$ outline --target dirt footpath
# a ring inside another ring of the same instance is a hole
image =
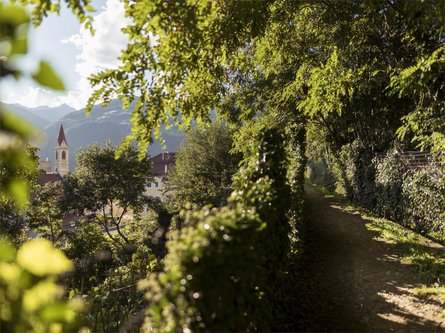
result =
[[[312,188],[306,187],[306,195],[308,247],[310,251],[305,268],[306,279],[312,281],[307,290],[306,302],[310,304],[304,330],[317,331],[420,332],[445,332],[445,317],[436,315],[442,311],[444,306],[439,300],[424,296],[415,295],[414,289],[421,286],[421,281],[412,267],[400,263],[396,247],[378,238],[378,233],[366,229],[366,221],[324,198]]]

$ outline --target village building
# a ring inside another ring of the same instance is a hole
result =
[[[176,154],[175,152],[171,153],[167,152],[161,152],[161,153],[151,158],[152,164],[153,181],[149,184],[147,186],[145,194],[151,197],[156,197],[163,201],[168,194],[166,191],[166,184],[168,183],[168,179],[167,175],[169,170],[175,165],[175,158]]]
[[[56,145],[54,148],[54,156],[55,158],[54,169],[55,170],[51,171],[51,161],[46,157],[45,161],[40,161],[39,165],[39,169],[44,171],[46,175],[47,174],[57,174],[63,177],[69,173],[69,149],[62,124],[61,124],[57,141]]]
[[[39,167],[42,172],[38,178],[37,183],[42,187],[48,183],[61,182],[63,177],[69,173],[69,148],[62,124],[61,123],[56,145],[54,148],[54,168],[51,172],[51,161],[47,159],[39,162]],[[147,184],[145,194],[150,197],[156,197],[163,201],[168,194],[166,191],[166,184],[168,183],[168,179],[167,175],[169,170],[174,166],[176,153],[163,152],[151,158],[153,179],[151,183]],[[108,207],[105,209],[105,213],[113,212],[113,215],[118,215],[122,214],[122,210],[118,205],[113,205],[113,207]],[[68,228],[73,220],[80,217],[78,217],[71,215],[63,218],[63,226]],[[124,215],[124,220],[131,219],[134,213],[130,210]]]
[[[56,145],[54,148],[55,158],[55,162],[54,169],[55,170],[51,171],[51,161],[49,161],[47,157],[45,161],[40,161],[39,165],[39,169],[43,171],[38,177],[37,184],[42,188],[48,183],[62,182],[62,176],[69,174],[69,149],[62,124],[61,124],[57,141]],[[67,215],[62,218],[62,224],[64,228],[70,227],[71,223],[79,217],[72,215]],[[31,197],[31,201],[32,200],[35,195]]]

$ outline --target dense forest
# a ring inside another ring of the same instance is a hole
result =
[[[307,306],[301,297],[307,283],[302,266],[304,256],[310,256],[305,247],[306,219],[304,205],[304,180],[342,195],[358,205],[439,242],[445,242],[445,67],[444,2],[384,0],[363,1],[227,0],[125,1],[125,14],[132,22],[124,29],[130,41],[121,56],[122,66],[90,76],[93,91],[85,112],[100,102],[105,106],[118,96],[125,110],[135,104],[130,120],[132,132],[119,146],[94,144],[79,151],[76,170],[58,184],[37,188],[37,151],[28,143],[39,134],[2,106],[0,117],[0,233],[0,308],[1,331],[170,331],[300,331]],[[59,1],[43,0],[37,2],[24,0],[18,2],[32,7],[31,14],[17,4],[0,1],[0,78],[25,76],[17,59],[27,54],[27,30],[61,9]],[[162,130],[172,124],[188,130],[177,157],[175,169],[169,175],[171,196],[163,201],[145,196],[144,188],[153,178],[147,147],[155,140],[162,142]],[[64,83],[44,60],[31,78],[43,86],[64,91]],[[65,0],[84,27],[93,32],[90,1]],[[69,213],[81,217],[70,230],[62,228],[61,219]],[[30,241],[25,231],[32,230],[40,236]],[[210,122],[210,112],[216,112],[219,121]],[[420,166],[415,151],[424,158]],[[443,287],[445,279],[439,276],[437,282]],[[131,221],[123,218],[131,210]]]

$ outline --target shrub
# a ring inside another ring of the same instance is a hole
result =
[[[397,150],[392,149],[384,157],[371,159],[372,155],[357,141],[350,145],[344,146],[342,153],[342,158],[339,164],[343,166],[342,172],[337,176],[350,199],[386,218],[390,219],[423,234],[434,232],[445,234],[445,177],[444,166],[439,157],[432,156],[429,165],[418,167],[410,163],[409,157],[402,156]]]
[[[422,233],[433,232],[438,232],[445,235],[445,178],[444,165],[437,163],[433,163],[429,168],[425,168],[418,170],[408,177],[406,179],[403,185],[403,195],[408,203],[405,208],[406,210],[406,218],[407,222],[413,224],[415,230]]]
[[[64,292],[63,287],[57,284],[57,275],[71,269],[73,264],[63,253],[53,247],[49,241],[44,239],[38,239],[25,243],[17,252],[11,244],[2,238],[0,242],[0,326],[2,331],[7,332],[60,332],[75,329],[77,313],[82,309],[82,302],[74,297],[67,303],[63,298]]]
[[[405,220],[406,214],[406,207],[409,203],[403,192],[403,186],[411,174],[408,162],[401,159],[398,151],[394,149],[389,151],[383,159],[374,159],[373,163],[376,167],[376,204],[375,211],[381,216],[401,223]]]
[[[95,332],[137,331],[142,324],[143,318],[140,310],[144,308],[143,293],[136,288],[138,281],[146,276],[151,271],[158,269],[159,265],[157,260],[150,249],[145,246],[140,246],[132,256],[131,261],[125,265],[112,269],[107,272],[107,277],[102,281],[96,281],[96,286],[92,288],[84,296],[89,306],[88,311],[85,316],[85,320],[90,328]]]
[[[146,296],[148,304],[144,328],[148,330],[163,331],[191,330],[226,331],[238,331],[271,330],[279,315],[279,304],[287,291],[282,289],[287,257],[290,248],[289,233],[290,228],[287,216],[291,202],[289,184],[287,180],[287,161],[283,144],[284,136],[277,128],[263,130],[260,139],[253,142],[250,157],[244,161],[244,166],[236,176],[233,193],[227,205],[220,208],[191,210],[184,213],[185,225],[181,230],[176,230],[170,234],[171,239],[168,243],[169,253],[165,259],[166,271],[149,276],[147,280],[141,283],[141,288],[147,289]]]

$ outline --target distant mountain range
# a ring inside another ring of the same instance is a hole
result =
[[[108,139],[115,145],[118,145],[124,137],[131,133],[130,118],[134,107],[130,107],[129,110],[123,110],[121,101],[117,100],[113,100],[108,107],[94,106],[89,117],[87,116],[84,109],[78,111],[66,105],[62,105],[55,108],[44,107],[34,108],[30,108],[16,104],[3,104],[8,108],[16,113],[24,119],[40,128],[46,136],[48,142],[36,145],[40,148],[39,154],[42,160],[49,159],[54,169],[54,149],[61,124],[63,124],[65,134],[68,145],[70,149],[69,157],[70,165],[70,170],[74,170],[75,166],[76,155],[79,147],[86,147],[95,142],[102,144]],[[184,132],[180,132],[174,127],[168,130],[162,130],[164,140],[166,141],[167,151],[172,152],[176,151],[184,136]],[[162,151],[161,145],[155,141],[149,148],[149,155],[154,156]]]
[[[31,108],[17,104],[2,104],[9,109],[13,111],[24,119],[38,127],[38,128],[43,129],[47,126],[58,120],[64,116],[72,112],[77,111],[73,108],[72,108],[65,104],[57,107],[41,107]]]

